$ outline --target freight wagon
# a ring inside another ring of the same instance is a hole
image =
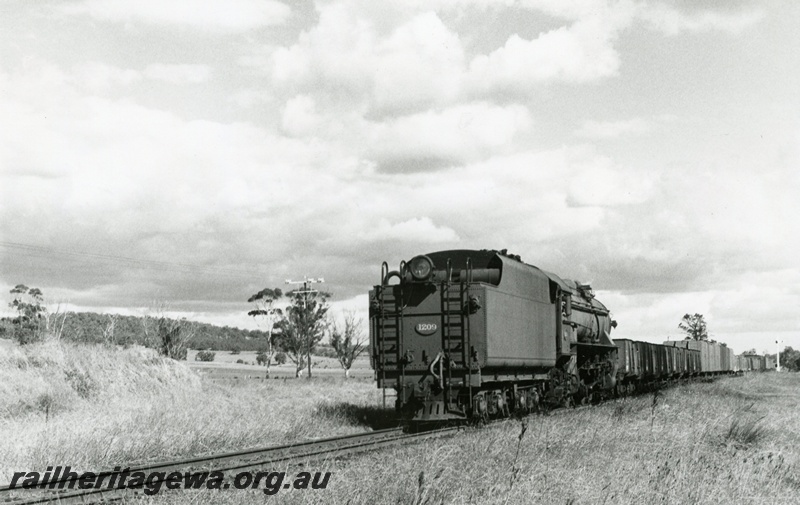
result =
[[[701,371],[700,351],[680,346],[669,346],[626,339],[614,339],[619,351],[617,383],[629,389],[631,385],[697,375]]]
[[[744,354],[740,356],[742,371],[769,371],[775,369],[775,364],[774,359],[770,356],[765,356],[754,354]]]
[[[667,341],[662,344],[665,346],[671,346],[688,350],[698,351],[700,355],[700,368],[699,372],[704,375],[728,374],[735,371],[738,367],[735,353],[724,344],[713,341],[693,340],[688,339],[677,341]]]

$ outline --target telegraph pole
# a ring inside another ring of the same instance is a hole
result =
[[[777,368],[777,372],[781,372],[780,361],[780,350],[779,345],[784,341],[778,340],[776,340],[776,356]]]
[[[310,278],[305,275],[303,281],[294,281],[287,279],[284,284],[293,285],[303,284],[303,289],[294,291],[294,292],[303,294],[303,306],[304,326],[306,345],[308,372],[308,378],[312,378],[311,347],[311,335],[308,326],[307,310],[308,294],[311,293],[317,293],[318,291],[310,288],[310,285],[316,283],[323,283],[325,282],[323,278]]]

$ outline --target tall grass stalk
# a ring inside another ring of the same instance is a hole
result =
[[[517,462],[518,462],[523,439],[528,428],[528,419],[524,419],[520,421],[520,432],[517,438],[517,444],[514,458],[510,469],[509,484],[509,488],[506,497],[505,503],[507,504],[514,486],[514,484],[521,470],[521,468],[517,466]]]

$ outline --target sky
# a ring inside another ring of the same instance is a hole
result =
[[[800,38],[795,35],[800,3],[791,1],[634,0],[410,1],[144,0],[0,1],[0,290],[20,283],[40,288],[53,308],[137,314],[166,302],[172,314],[216,324],[255,328],[246,299],[264,287],[286,287],[284,280],[323,276],[337,314],[348,308],[366,314],[368,289],[379,281],[382,261],[395,266],[417,254],[448,249],[508,249],[529,264],[590,284],[620,324],[612,336],[651,341],[681,338],[678,322],[685,313],[704,314],[711,336],[740,352],[752,348],[774,352],[775,340],[800,348]]]

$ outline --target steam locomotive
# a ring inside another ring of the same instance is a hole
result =
[[[397,392],[397,408],[401,416],[418,421],[438,421],[506,416],[513,411],[531,411],[542,403],[562,405],[589,401],[609,394],[616,386],[618,349],[610,337],[610,330],[616,326],[607,308],[597,300],[591,287],[523,263],[518,256],[495,250],[449,250],[417,256],[391,272],[385,262],[382,267],[381,282],[370,291],[370,334],[373,366],[379,388],[394,388]]]
[[[692,341],[672,341],[664,345],[621,339],[614,343],[609,334],[616,325],[607,308],[597,300],[591,287],[522,262],[520,257],[503,250],[448,250],[416,256],[393,271],[383,262],[380,283],[370,291],[370,325],[371,359],[378,387],[397,391],[396,407],[400,417],[417,422],[462,420],[507,417],[511,412],[526,413],[544,406],[564,406],[590,402],[674,378],[708,374],[731,373],[739,369],[744,362],[723,344]]]

